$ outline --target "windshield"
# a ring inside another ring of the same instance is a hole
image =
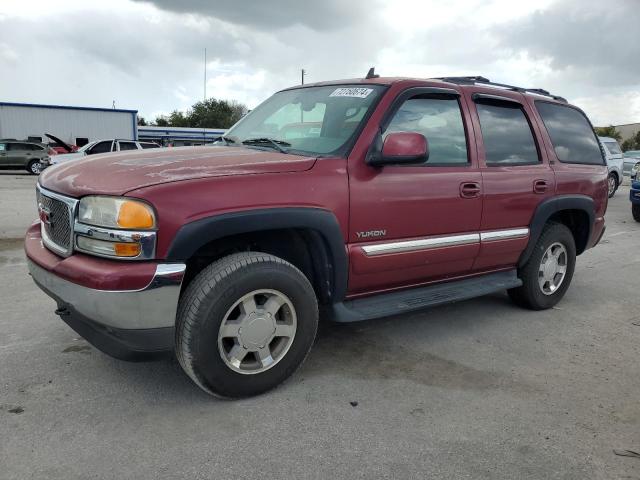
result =
[[[78,149],[77,152],[84,152],[91,147],[97,143],[98,142],[91,142]]]
[[[622,153],[620,148],[617,142],[616,142],[607,141],[603,142],[606,146],[610,154],[620,154]]]
[[[309,87],[283,91],[275,94],[260,105],[229,130],[224,138],[238,145],[242,144],[277,149],[286,152],[316,155],[337,154],[347,143],[358,130],[364,119],[385,87],[378,85],[340,85],[336,86]]]

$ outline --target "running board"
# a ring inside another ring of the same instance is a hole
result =
[[[466,279],[378,295],[336,303],[332,307],[331,313],[333,321],[345,323],[384,317],[419,310],[430,307],[473,298],[496,292],[521,286],[522,282],[517,276],[517,270],[513,270],[483,275]]]

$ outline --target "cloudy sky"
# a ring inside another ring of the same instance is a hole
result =
[[[382,75],[425,77],[480,74],[498,82],[545,88],[584,108],[596,125],[640,122],[640,0],[384,0],[327,0],[319,1],[287,0],[252,1],[234,0],[96,0],[0,0],[0,101],[100,106],[136,109],[148,119],[175,109],[185,109],[203,96],[204,48],[208,48],[207,95],[244,102],[252,108],[276,90],[300,83],[300,68],[308,70],[307,82],[363,76],[371,65]]]

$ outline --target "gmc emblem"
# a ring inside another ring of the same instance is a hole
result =
[[[42,223],[49,226],[53,228],[52,220],[53,216],[52,212],[40,203],[38,206],[39,214],[39,218]]]

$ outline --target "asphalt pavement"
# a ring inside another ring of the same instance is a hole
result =
[[[525,311],[511,304],[505,294],[497,294],[412,314],[346,326],[323,324],[316,344],[304,366],[290,380],[271,393],[240,401],[218,401],[196,388],[172,359],[149,363],[127,363],[110,358],[90,346],[54,315],[55,304],[29,278],[20,238],[36,214],[34,193],[35,177],[13,172],[0,173],[0,480],[13,479],[308,478],[533,479],[640,479],[640,458],[615,455],[614,450],[640,452],[640,225],[632,219],[627,187],[622,187],[609,204],[606,235],[600,245],[579,257],[571,288],[557,308],[541,312]]]

